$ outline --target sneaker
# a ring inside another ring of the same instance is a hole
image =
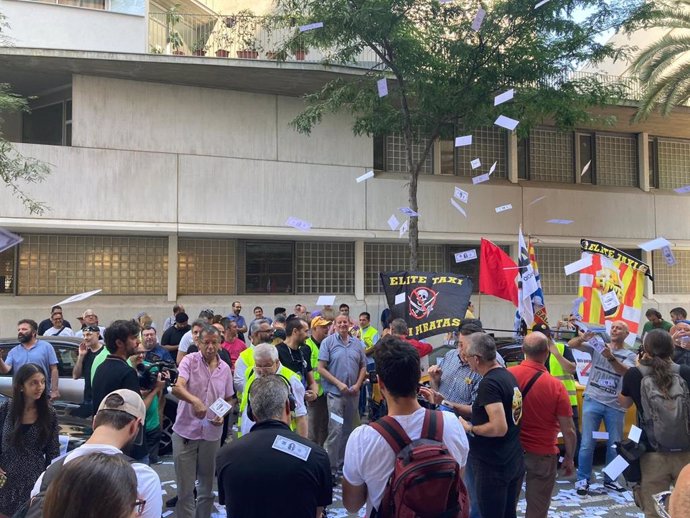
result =
[[[587,496],[589,491],[589,482],[583,479],[584,480],[577,481],[576,486],[576,491],[577,495],[582,496]]]
[[[623,492],[627,491],[627,489],[619,484],[615,481],[605,481],[604,483],[604,487],[611,490],[618,492]]]

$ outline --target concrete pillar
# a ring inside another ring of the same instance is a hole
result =
[[[168,236],[168,283],[167,296],[168,302],[177,302],[177,285],[178,263],[178,238],[177,234],[172,234]]]
[[[513,132],[508,133],[507,150],[507,178],[512,183],[518,183],[518,136]]]
[[[648,299],[654,299],[653,282],[649,277],[645,276],[644,297]],[[652,259],[653,253],[642,250],[641,255],[642,261],[652,267]],[[652,274],[654,270],[653,267],[652,270]]]
[[[354,276],[355,298],[358,302],[364,300],[364,243],[363,239],[355,241],[354,254],[354,263],[355,269]]]
[[[649,169],[649,137],[648,133],[640,133],[637,140],[638,154],[638,163],[639,183],[640,189],[646,192],[650,192]]]

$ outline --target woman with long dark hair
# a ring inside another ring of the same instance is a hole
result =
[[[29,500],[32,487],[40,475],[59,453],[58,422],[55,411],[50,404],[46,387],[46,375],[41,367],[32,363],[26,363],[15,373],[13,380],[13,398],[0,404],[0,485],[0,515],[12,516],[19,507]]]
[[[145,501],[137,498],[137,479],[133,468],[123,456],[100,453],[92,453],[75,459],[65,464],[47,490],[43,506],[43,518],[130,518],[141,514],[145,506]]]

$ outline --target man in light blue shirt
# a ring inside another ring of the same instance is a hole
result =
[[[0,373],[5,374],[11,372],[16,373],[24,364],[31,363],[39,365],[44,371],[46,378],[46,387],[50,388],[50,398],[55,399],[59,398],[58,382],[59,378],[57,365],[59,361],[51,344],[45,341],[37,339],[37,323],[29,318],[18,321],[17,330],[19,344],[10,350],[5,360],[0,359]]]

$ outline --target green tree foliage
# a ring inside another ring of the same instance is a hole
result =
[[[0,182],[20,199],[30,214],[43,214],[47,207],[44,203],[36,200],[29,196],[22,188],[22,184],[40,182],[44,180],[50,172],[46,164],[35,159],[23,156],[11,143],[5,140],[0,129]],[[5,113],[29,111],[27,100],[11,92],[10,85],[0,83],[0,128],[2,127],[3,121],[2,115]],[[3,33],[7,28],[7,23],[4,16],[0,13],[0,46],[6,46],[10,43]]]
[[[499,114],[520,120],[517,132],[525,136],[531,127],[547,118],[563,129],[593,120],[588,108],[605,105],[625,96],[625,85],[599,82],[595,77],[582,77],[572,73],[578,64],[625,56],[630,49],[617,49],[597,42],[597,36],[611,29],[617,30],[644,17],[645,9],[630,0],[552,0],[535,10],[536,0],[455,1],[441,4],[436,0],[277,0],[277,20],[284,25],[298,26],[322,21],[324,27],[293,36],[303,44],[324,51],[326,64],[348,65],[358,61],[362,54],[374,54],[376,62],[361,76],[339,78],[328,83],[320,90],[306,96],[307,107],[292,123],[297,130],[308,134],[326,113],[346,112],[354,117],[353,130],[356,135],[401,134],[405,143],[409,181],[409,207],[417,211],[418,175],[436,140],[469,133],[475,128],[492,125]],[[409,235],[410,269],[417,268],[418,227],[416,218],[411,218]],[[517,94],[512,102],[494,108],[493,96],[513,87]],[[389,95],[378,98],[376,80],[388,77]],[[479,32],[472,29],[472,23],[480,6],[487,12]],[[581,7],[591,13],[579,24],[572,19],[573,12]],[[413,146],[428,137],[424,153],[412,155]]]
[[[635,117],[638,121],[644,119],[658,107],[662,115],[668,115],[675,106],[686,104],[690,101],[690,32],[686,32],[690,27],[690,0],[663,0],[655,3],[649,21],[644,27],[649,28],[664,29],[668,32],[639,52],[630,69],[647,86]]]

